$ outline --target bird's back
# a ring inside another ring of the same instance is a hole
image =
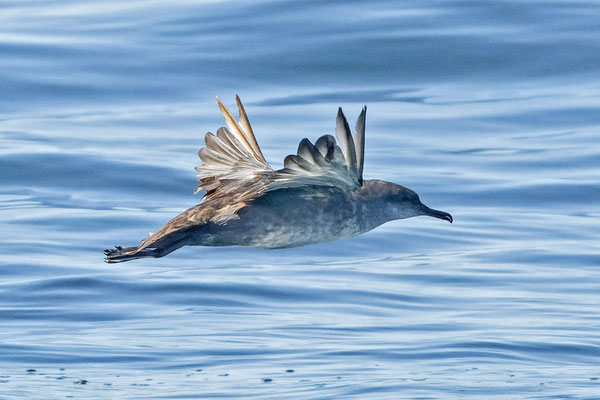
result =
[[[310,186],[301,188],[283,189],[265,193],[238,211],[238,219],[229,221],[225,224],[210,223],[197,227],[193,233],[196,244],[220,246],[231,245],[239,245],[266,248],[275,248],[290,247],[350,237],[366,231],[367,224],[360,210],[360,206],[354,199],[351,191],[334,187]]]

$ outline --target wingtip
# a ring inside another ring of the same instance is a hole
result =
[[[346,126],[348,125],[347,120],[345,116],[341,107],[338,107],[338,111],[336,121],[337,124],[343,124],[341,125]],[[349,133],[349,130],[348,131]]]
[[[228,108],[224,105],[218,97],[215,97],[221,112],[226,121],[230,120],[229,121],[229,122],[234,124],[236,123]]]
[[[355,128],[357,132],[358,133],[364,135],[364,131],[366,119],[367,106],[365,104],[362,109],[357,121]]]
[[[347,120],[345,116],[341,107],[340,108],[339,106],[336,120],[336,124],[343,127],[346,133],[346,134],[350,134],[350,131]]]
[[[244,107],[240,98],[238,94],[236,93],[235,98],[236,96],[236,102],[237,104],[239,117],[240,121],[244,121],[245,122],[250,126]]]

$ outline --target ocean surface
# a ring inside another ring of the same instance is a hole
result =
[[[600,3],[591,1],[240,1],[84,1],[10,0],[0,2],[0,399],[600,399]],[[312,140],[333,131],[338,105],[353,122],[363,105],[368,105],[365,177],[393,181],[417,191],[425,205],[452,213],[455,224],[423,217],[391,222],[367,234],[347,240],[284,250],[189,247],[161,259],[144,259],[121,264],[104,264],[102,250],[117,245],[134,245],[178,213],[199,202],[195,169],[205,133],[223,125],[215,95],[234,109],[236,92],[241,96],[267,160],[277,169],[304,136]]]

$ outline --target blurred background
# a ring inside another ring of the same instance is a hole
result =
[[[0,397],[88,398],[393,399],[597,398],[600,388],[600,294],[600,4],[586,1],[175,1],[25,1],[0,2],[0,339]],[[304,136],[312,140],[333,131],[338,105],[353,122],[363,105],[368,105],[365,177],[393,181],[417,191],[428,206],[452,213],[455,224],[424,218],[391,222],[367,234],[344,241],[274,251],[240,248],[184,248],[162,259],[105,265],[102,250],[115,245],[133,245],[184,209],[197,204],[195,170],[204,134],[223,125],[214,97],[233,107],[236,92],[240,94],[266,158],[278,169]]]

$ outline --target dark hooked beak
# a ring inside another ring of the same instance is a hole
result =
[[[451,223],[453,222],[453,218],[449,213],[432,209],[426,206],[423,206],[423,210],[424,214],[425,215],[445,220]]]

